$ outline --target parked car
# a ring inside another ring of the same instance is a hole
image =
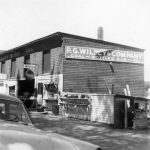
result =
[[[32,123],[30,116],[22,101],[19,99],[15,97],[7,95],[0,94],[0,150],[52,150],[102,150],[99,146],[75,139],[54,133],[47,133],[36,128],[34,126]]]

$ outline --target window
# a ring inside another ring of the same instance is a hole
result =
[[[1,73],[5,73],[5,62],[2,62],[1,65]]]
[[[30,55],[28,55],[24,57],[24,64],[30,64]]]
[[[11,62],[11,77],[15,77],[16,67],[16,59],[13,59]]]
[[[50,51],[47,51],[43,53],[43,73],[49,73],[50,71]]]
[[[22,105],[20,103],[12,102],[9,104],[9,110],[10,120],[12,120],[22,122],[27,123],[29,122],[28,118],[29,119],[27,116],[27,114],[26,114],[24,109]]]
[[[9,106],[9,110],[10,114],[14,114],[18,115],[19,119],[21,118],[21,113],[20,109],[21,111],[20,107],[21,107],[19,103],[10,103]]]
[[[31,124],[31,121],[29,116],[25,108],[24,109],[24,105],[20,103],[7,100],[3,99],[0,99],[0,120],[12,121],[21,123],[21,122],[25,123],[29,124],[27,123]]]
[[[0,102],[0,121],[1,119],[5,120],[7,116],[6,111],[6,106],[5,102],[1,101]]]

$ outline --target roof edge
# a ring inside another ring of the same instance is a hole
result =
[[[56,36],[61,39],[64,37],[74,38],[82,40],[85,40],[91,42],[100,43],[105,45],[109,45],[121,47],[125,48],[132,49],[139,51],[143,51],[144,53],[145,49],[138,48],[126,45],[115,43],[102,40],[95,39],[82,36],[71,34],[66,33],[62,32],[56,32],[52,34],[38,39],[28,42],[24,44],[8,50],[1,52],[0,54],[4,54],[18,49],[24,47],[28,45],[33,44],[40,41],[50,38],[56,37]]]
[[[82,36],[70,34],[61,32],[56,32],[59,34],[63,37],[66,36],[67,37],[76,38],[89,41],[93,42],[100,43],[108,45],[118,46],[126,48],[133,49],[140,51],[145,51],[145,49],[139,48],[132,46],[130,46],[122,44],[110,42],[102,40],[95,39]]]

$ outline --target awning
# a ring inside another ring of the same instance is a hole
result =
[[[146,101],[150,101],[150,99],[149,99],[142,97],[129,96],[116,94],[115,97],[128,99],[133,100]]]

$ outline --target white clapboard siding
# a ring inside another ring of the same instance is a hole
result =
[[[112,95],[103,95],[93,94],[95,95],[91,95],[92,101],[92,108],[91,117],[91,121],[104,122],[102,123],[114,124],[114,96]]]

